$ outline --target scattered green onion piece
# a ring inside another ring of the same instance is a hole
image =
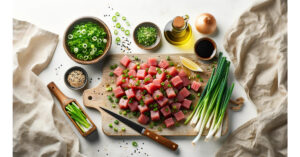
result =
[[[129,30],[125,30],[125,35],[128,35],[126,36],[130,35],[130,31]]]
[[[118,128],[115,127],[114,130],[116,132],[118,132]]]
[[[115,13],[116,16],[120,16],[120,13],[118,12]]]
[[[117,23],[116,26],[117,28],[121,28],[121,24],[119,23]]]
[[[126,129],[125,127],[121,127],[123,128],[121,129],[123,132],[127,130]]]
[[[113,128],[113,126],[111,122],[109,125],[110,128]]]
[[[133,141],[132,144],[132,146],[137,147],[138,145],[139,144],[135,141]]]
[[[124,20],[125,22],[126,18],[125,16],[124,16],[122,16],[122,20]]]
[[[116,120],[113,122],[117,125],[120,123],[118,122],[120,121]]]
[[[116,22],[117,21],[117,17],[115,16],[113,16],[112,19],[113,22]]]
[[[114,30],[114,34],[117,35],[118,34],[118,30]]]

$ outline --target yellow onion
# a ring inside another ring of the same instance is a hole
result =
[[[198,31],[203,34],[213,34],[211,33],[215,32],[216,28],[216,20],[213,15],[212,15],[208,13],[202,13],[204,14],[200,14],[197,18],[195,24],[197,31]]]

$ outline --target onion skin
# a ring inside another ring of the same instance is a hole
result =
[[[213,15],[212,15],[208,13],[202,13],[204,14],[200,14],[196,19],[195,26],[198,32],[203,33],[201,34],[206,34],[208,35],[214,33],[216,29],[216,20]]]

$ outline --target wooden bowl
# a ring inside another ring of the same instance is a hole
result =
[[[89,16],[85,17],[82,17],[72,22],[67,28],[64,34],[63,41],[63,46],[65,51],[70,58],[74,61],[80,64],[93,64],[99,62],[99,61],[104,59],[110,48],[111,47],[112,37],[111,33],[109,29],[105,23],[101,20],[95,17]],[[67,37],[69,33],[73,30],[75,25],[79,24],[82,22],[92,22],[97,24],[101,27],[105,29],[104,30],[107,34],[107,40],[106,47],[103,52],[103,54],[92,60],[86,60],[88,61],[77,59],[75,56],[70,50],[67,44]]]
[[[160,45],[161,41],[161,32],[158,26],[155,24],[151,22],[145,22],[141,23],[135,27],[133,34],[134,42],[135,40],[136,45],[142,49],[149,50],[157,49]],[[150,46],[145,46],[139,43],[138,44],[137,36],[137,32],[140,27],[154,27],[157,31],[157,38],[155,43]]]

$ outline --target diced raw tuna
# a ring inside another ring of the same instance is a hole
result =
[[[134,93],[133,89],[129,89],[125,91],[126,95],[128,99],[135,97],[135,93]]]
[[[152,83],[153,83],[156,88],[160,88],[161,86],[161,82],[163,82],[159,79],[154,79]]]
[[[147,105],[151,104],[154,100],[151,95],[147,94],[146,94],[143,99],[144,103]]]
[[[149,74],[145,77],[144,82],[146,84],[147,84],[153,81],[153,77]]]
[[[171,111],[169,107],[170,106],[166,106],[160,109],[160,110],[164,117],[167,117],[171,115]]]
[[[190,93],[185,87],[183,88],[179,91],[178,95],[181,95],[185,98],[189,96],[190,94]]]
[[[126,78],[122,80],[122,84],[121,87],[124,88],[129,88],[129,80],[130,79]],[[124,81],[123,82],[123,80],[124,80]]]
[[[166,89],[170,87],[168,86],[170,83],[167,79],[166,81],[165,79],[163,88]]]
[[[154,75],[158,72],[157,71],[155,66],[150,66],[148,72],[148,74],[153,75]]]
[[[163,99],[157,100],[157,102],[160,106],[161,107],[165,106],[168,102],[169,100],[169,99],[165,97],[161,98]]]
[[[150,118],[143,114],[139,114],[141,115],[138,117],[138,122],[145,125],[149,122]]]
[[[176,76],[172,78],[171,81],[172,85],[177,88],[178,87],[183,85],[183,82],[179,76]]]
[[[132,69],[130,71],[129,69],[128,75],[131,76],[136,77],[136,71]]]
[[[137,90],[135,94],[135,97],[139,102],[142,98],[142,91],[141,90]]]
[[[113,91],[113,92],[117,98],[118,98],[124,95],[125,93],[121,87],[120,86],[116,87]]]
[[[168,99],[168,104],[170,104],[170,105],[174,103],[175,102],[174,99]]]
[[[187,75],[184,70],[181,70],[178,75],[181,79],[183,82],[183,86],[188,86],[190,84],[190,80],[189,80]]]
[[[127,109],[128,108],[128,104],[129,100],[127,99],[121,98],[119,102],[119,105],[121,109]]]
[[[185,117],[184,113],[180,110],[181,111],[176,112],[174,115],[175,119],[178,121],[180,121],[184,119]]]
[[[181,103],[175,103],[171,104],[172,111],[179,111],[181,107]]]
[[[182,106],[187,109],[190,109],[190,107],[192,103],[192,101],[187,99],[184,99],[182,103]]]
[[[131,61],[128,56],[124,55],[124,56],[120,61],[120,62],[123,66],[127,67]]]
[[[182,95],[178,94],[176,98],[178,102],[183,102],[184,101],[184,97]]]
[[[156,58],[149,58],[148,61],[148,65],[153,66],[157,66],[157,62]]]
[[[149,94],[150,92],[152,94],[157,88],[157,87],[154,83],[150,83],[146,85],[145,86],[145,87]]]
[[[165,60],[161,60],[158,66],[165,69],[169,66],[169,62]]]
[[[159,111],[151,111],[150,110],[151,120],[155,121],[160,120],[160,115]]]
[[[149,109],[147,105],[143,105],[142,107],[142,105],[138,105],[138,108],[141,113],[143,113],[147,111],[149,111]]]
[[[145,89],[145,85],[143,81],[144,80],[139,80],[140,82],[138,86],[136,87],[139,89],[144,90]]]
[[[164,81],[166,78],[166,73],[164,72],[160,73],[162,74],[157,73],[156,75],[156,79],[161,79],[159,80]]]
[[[140,65],[140,69],[147,70],[145,69],[149,68],[149,65],[147,63],[143,63]]]
[[[129,85],[128,83],[129,88],[134,88],[134,89],[138,87],[136,85],[137,81],[136,80],[130,79],[129,80]]]
[[[174,77],[175,76],[179,73],[178,72],[176,68],[174,67],[171,67],[167,68],[168,75],[169,74]]]
[[[122,84],[123,82],[121,81],[125,78],[121,75],[117,77],[116,84],[118,86]]]
[[[137,111],[138,109],[138,102],[136,101],[131,102],[133,103],[128,103],[128,105],[131,111]]]
[[[172,88],[167,88],[166,91],[167,97],[170,98],[175,98],[176,96],[176,94],[173,88],[171,87]]]
[[[138,70],[137,73],[137,78],[142,79],[144,79],[147,73],[146,70]]]
[[[122,74],[124,69],[118,66],[114,71],[113,73],[117,76],[123,75]]]
[[[195,92],[197,92],[201,86],[203,84],[199,82],[193,81],[191,87]]]
[[[155,100],[161,100],[159,99],[163,98],[163,94],[160,90],[156,90],[155,92],[154,90],[153,97]]]
[[[175,123],[172,117],[169,118],[165,120],[164,121],[165,124],[167,128],[168,128],[174,125]]]
[[[128,66],[128,69],[136,70],[137,66],[135,63],[131,62],[130,62]]]

